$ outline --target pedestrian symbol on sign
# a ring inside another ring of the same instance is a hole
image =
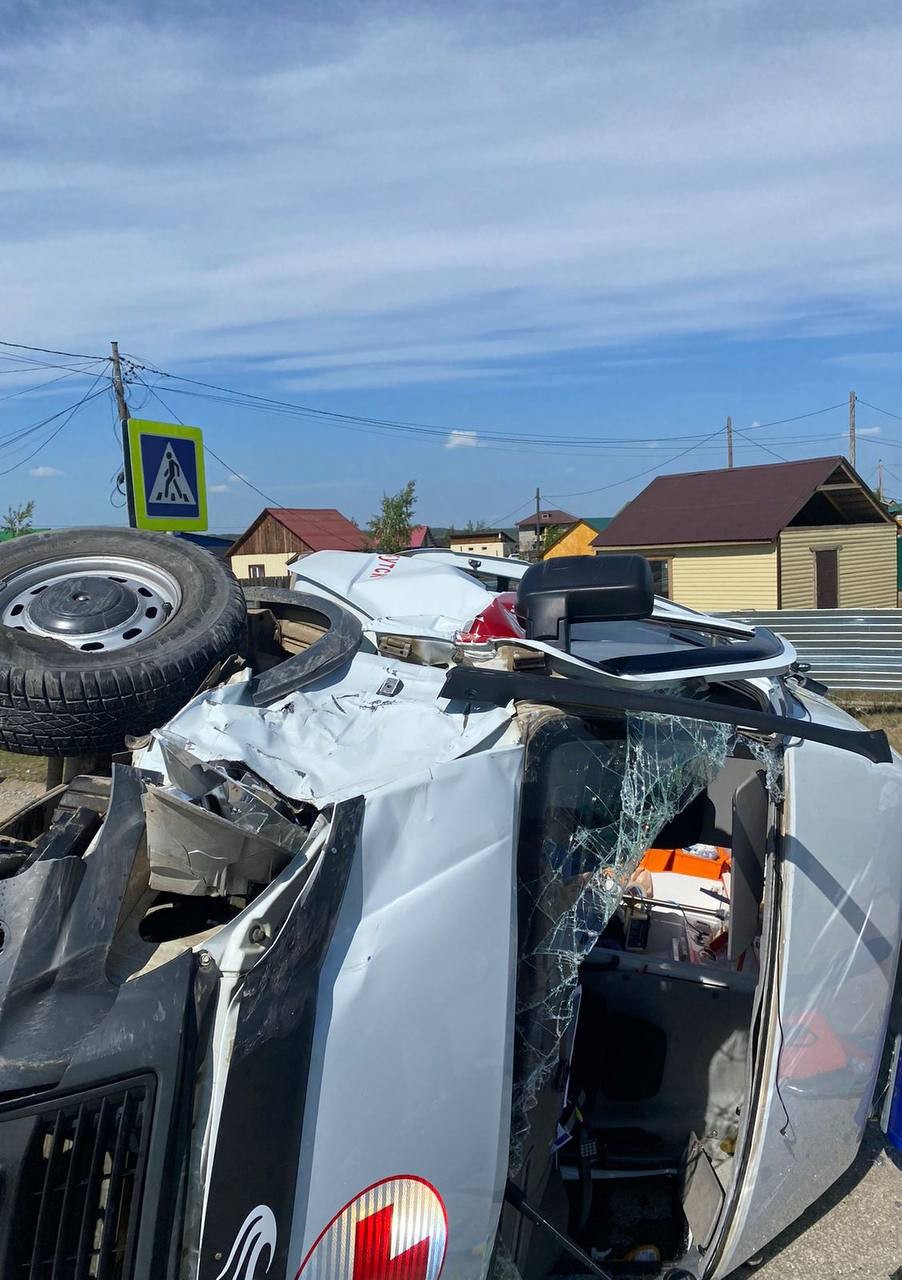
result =
[[[197,502],[173,449],[171,442],[167,441],[166,445],[151,492],[150,501],[154,503],[180,504],[196,508]]]
[[[129,487],[133,502],[135,523],[142,528],[173,531],[199,531],[207,528],[206,500],[202,433],[198,428],[139,420],[128,419],[128,461]]]

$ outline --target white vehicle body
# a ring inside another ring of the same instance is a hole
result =
[[[267,658],[196,696],[113,778],[112,801],[84,868],[108,840],[144,842],[151,894],[165,888],[166,904],[213,904],[220,916],[195,931],[126,941],[121,911],[130,871],[96,932],[127,975],[113,993],[100,983],[58,1020],[63,1046],[21,993],[34,973],[15,944],[0,959],[24,975],[19,998],[62,1072],[31,1071],[31,1085],[63,1093],[95,1081],[115,1042],[119,1072],[153,1073],[156,1119],[143,1148],[125,1280],[291,1280],[300,1275],[375,1280],[476,1280],[517,1271],[525,1280],[580,1271],[579,1251],[597,1275],[622,1274],[644,1256],[644,1274],[722,1280],[803,1212],[852,1162],[872,1106],[899,952],[902,911],[902,770],[884,743],[811,689],[785,640],[663,601],[638,609],[644,580],[580,582],[581,566],[564,566],[559,584],[507,559],[499,566],[432,550],[409,557],[323,552],[294,563],[295,590],[251,595],[253,625],[305,637],[282,663]],[[0,917],[24,920],[44,899],[32,871],[0,883]],[[517,608],[479,579],[523,580]],[[17,1017],[13,987],[0,1005],[0,1048],[9,1059],[3,1016]],[[539,620],[539,606],[563,610],[556,636]],[[649,870],[649,850],[673,854],[673,869]],[[173,1202],[159,1193],[167,1168],[182,1188]],[[158,1018],[156,1040],[135,1026],[136,1017]],[[719,875],[679,869],[716,858]]]

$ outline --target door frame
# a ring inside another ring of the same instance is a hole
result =
[[[828,545],[811,547],[813,566],[814,603],[815,609],[826,608],[840,608],[840,586],[841,556],[842,544],[830,544]],[[818,556],[822,553],[833,553],[835,560],[835,604],[822,606],[819,602],[819,593]]]

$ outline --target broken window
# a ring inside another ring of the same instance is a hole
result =
[[[511,1172],[519,1170],[530,1129],[529,1114],[552,1075],[566,1069],[564,1041],[572,1026],[580,963],[595,944],[618,905],[623,889],[658,832],[706,788],[720,770],[736,739],[735,729],[726,725],[655,715],[627,715],[621,719],[590,722],[545,709],[534,711],[527,729],[528,744],[519,858],[519,944],[511,1150]],[[757,743],[755,754],[771,751]],[[776,777],[776,766],[771,760],[770,777]]]

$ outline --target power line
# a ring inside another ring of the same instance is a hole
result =
[[[494,528],[499,526],[503,526],[504,522],[527,506],[531,506],[534,500],[531,496],[529,499],[519,505],[509,512],[502,516],[491,520],[488,525],[489,528]]]
[[[856,397],[857,403],[876,411],[898,420],[902,421],[902,415],[890,411],[865,401],[859,397]]]
[[[558,494],[546,494],[546,496],[558,499],[588,495],[605,491],[643,477],[651,473],[656,472],[694,451],[701,446],[693,445],[688,448],[658,464],[633,475],[594,489]],[[705,439],[705,443],[724,433],[725,428],[719,428]]]
[[[763,450],[769,454],[784,462],[789,460],[762,442],[751,438],[745,432],[735,428],[736,433],[751,444]]]
[[[443,427],[432,424],[341,413],[258,395],[167,372],[143,363],[136,356],[128,356],[141,369],[167,379],[179,381],[230,397],[235,397],[248,408],[258,406],[294,415],[330,420],[336,423],[386,429],[404,433],[417,433],[446,439],[455,432],[473,431],[473,428]],[[703,433],[646,437],[630,436],[616,437],[568,436],[476,430],[476,434],[482,442],[488,440],[522,444],[538,444],[553,448],[587,445],[594,447],[608,447],[626,443],[671,443],[706,439]],[[831,405],[814,411],[770,422],[753,424],[756,430],[802,420],[835,410],[844,405]],[[171,391],[185,395],[192,394],[174,386]]]
[[[763,429],[767,427],[778,426],[816,416],[841,408],[843,409],[847,408],[846,402],[841,402],[830,406],[791,417],[764,423],[754,423],[749,425],[745,430],[759,429]]]
[[[272,498],[263,491],[245,476],[231,467],[204,442],[204,451],[210,455],[232,475],[257,493],[273,506],[281,508],[283,504]],[[178,415],[167,404],[153,387],[147,383],[136,370],[134,375],[154,398],[159,402],[166,412],[176,419],[181,425],[185,425]]]
[[[39,347],[26,344],[16,343],[0,339],[0,346],[10,347],[19,350],[55,355],[71,358],[97,361],[101,360],[108,361],[109,356],[86,355],[82,353],[75,353]]]
[[[89,371],[76,371],[72,371],[63,373],[56,377],[43,382],[19,389],[0,397],[0,402],[6,401],[31,392],[37,390],[43,389],[70,378],[80,376],[90,377]]]
[[[45,420],[41,425],[46,425],[56,418],[65,415],[60,425],[53,430],[41,444],[24,458],[5,470],[0,470],[0,476],[5,476],[18,469],[38,454],[63,430],[82,407],[90,401],[105,393],[106,389],[102,387],[96,390],[97,383],[103,379],[103,373],[97,375],[92,385],[82,398],[73,405],[50,418]]]
[[[255,394],[162,370],[129,354],[127,359],[133,363],[135,372],[141,371],[216,393],[212,395],[201,395],[176,387],[170,388],[174,393],[218,401],[223,395],[228,403],[238,403],[247,409],[330,421],[345,428],[373,432],[384,431],[427,439],[440,439],[444,444],[457,431],[470,430],[457,427],[442,427],[432,424],[341,413]],[[695,442],[701,447],[708,438],[702,433],[650,436],[617,436],[609,437],[481,430],[475,432],[482,447],[492,448],[498,445],[533,445],[540,451],[550,448],[571,450],[581,447],[624,450],[624,446],[662,443]],[[108,360],[109,357],[93,356],[4,341],[0,344],[18,350],[85,360]],[[844,404],[835,404],[813,411],[763,423],[750,424],[746,430],[760,430],[802,420],[842,408]]]

